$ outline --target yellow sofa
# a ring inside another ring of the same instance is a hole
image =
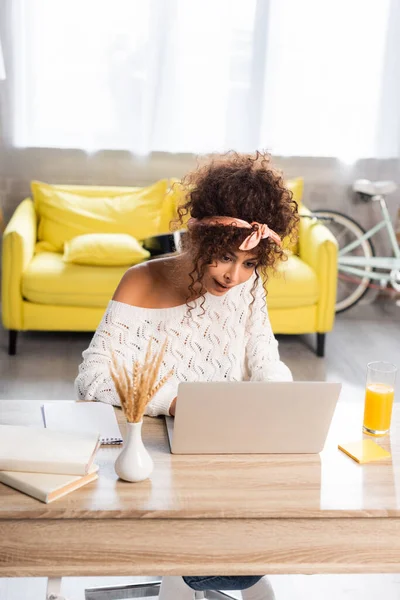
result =
[[[43,207],[34,189],[34,201],[30,198],[23,200],[15,211],[3,235],[2,270],[2,318],[4,326],[9,330],[9,354],[15,354],[17,332],[31,330],[94,331],[98,325],[108,302],[127,266],[96,266],[67,263],[63,261],[62,247],[67,239],[91,230],[126,232],[127,219],[113,220],[116,214],[115,205],[123,206],[125,194],[140,192],[140,188],[112,188],[85,186],[56,186],[60,196],[52,196],[52,186],[44,186],[44,205],[51,198],[50,206]],[[270,276],[268,286],[268,307],[273,330],[279,334],[317,333],[317,355],[324,356],[325,333],[331,330],[334,323],[337,274],[337,243],[327,228],[304,217],[300,223],[299,240],[294,253],[280,265],[277,273]],[[176,216],[176,199],[166,179],[165,189],[158,189],[158,200],[154,203],[150,194],[142,196],[137,209],[140,218],[133,220],[140,229],[133,232],[140,239],[168,232],[168,222]],[[78,208],[86,222],[75,231],[73,220],[58,212],[64,201],[64,191],[68,202],[77,195],[83,195]],[[84,207],[96,201],[102,195],[102,206],[106,213],[94,226]],[[298,202],[302,200],[302,179],[287,182]],[[305,215],[308,211],[304,206],[300,209]]]

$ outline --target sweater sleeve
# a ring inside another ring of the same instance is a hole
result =
[[[278,343],[275,338],[270,324],[266,302],[266,296],[263,283],[260,276],[254,294],[254,303],[250,297],[250,303],[249,314],[246,326],[246,359],[251,381],[292,381],[293,378],[290,370],[280,359],[278,348]]]
[[[111,301],[96,331],[88,348],[82,353],[83,361],[79,367],[79,372],[75,382],[75,389],[76,397],[80,400],[98,401],[111,404],[120,407],[120,401],[110,374],[112,351],[116,355],[120,363],[124,363],[130,373],[137,353],[137,346],[129,341],[129,324],[123,313],[124,308]],[[177,393],[178,383],[173,376],[155,395],[146,408],[145,415],[151,416],[168,415],[170,406]]]

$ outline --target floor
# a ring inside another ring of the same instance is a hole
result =
[[[296,380],[319,380],[342,381],[343,385],[341,400],[362,403],[367,362],[375,360],[384,360],[400,364],[400,308],[390,301],[381,300],[373,304],[364,304],[338,316],[333,332],[327,336],[325,359],[316,358],[313,350],[315,342],[314,336],[278,336],[281,357],[291,369]],[[73,399],[73,383],[80,360],[81,352],[88,346],[91,336],[87,334],[53,333],[27,333],[20,335],[16,357],[7,356],[7,334],[0,328],[0,399]],[[346,600],[375,600],[383,596],[387,600],[398,600],[400,596],[400,575],[357,575],[271,576],[277,600],[335,600],[339,598]],[[46,579],[0,579],[0,600],[45,600]],[[62,593],[70,600],[84,600],[84,588],[100,585],[122,584],[146,578],[68,578],[63,581]],[[396,392],[397,401],[400,401],[400,377],[398,377]]]
[[[289,576],[273,575],[270,578],[277,600],[377,600],[381,598],[385,600],[399,600],[400,594],[400,575],[314,575],[310,576],[296,575]],[[46,590],[46,580],[42,578],[34,579],[0,579],[0,600],[45,600]],[[121,585],[135,581],[144,580],[148,581],[152,578],[100,578],[68,578],[63,580],[62,593],[67,600],[84,600],[84,589],[99,586]],[[227,592],[237,598],[241,597],[239,592]],[[114,600],[119,600],[122,596],[116,596]]]

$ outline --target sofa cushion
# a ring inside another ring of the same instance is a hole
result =
[[[61,254],[55,253],[43,252],[34,256],[23,276],[22,285],[22,291],[24,298],[32,302],[41,304],[88,307],[106,307],[127,267],[107,267],[78,265],[64,262]],[[313,305],[318,301],[318,283],[317,278],[313,270],[297,256],[292,255],[284,262],[280,264],[277,273],[271,273],[268,282],[268,305],[270,309],[308,306]]]
[[[109,267],[79,265],[64,262],[62,254],[47,252],[43,252],[33,257],[22,277],[22,294],[24,298],[32,302],[42,304],[87,307],[105,307],[112,296],[127,267],[119,266]],[[63,329],[61,323],[59,329]]]
[[[46,242],[45,248],[60,252],[63,251],[64,243],[77,236],[92,233],[126,233],[141,241],[148,237],[161,233],[160,224],[163,206],[169,185],[169,181],[165,178],[148,187],[142,188],[115,188],[84,186],[72,186],[52,185],[34,181],[31,185],[36,210],[39,217],[38,238],[39,242]]]
[[[275,273],[269,273],[268,285],[267,286],[268,292],[267,301],[269,309],[280,308],[303,307],[316,304],[319,297],[319,289],[318,280],[316,274],[311,267],[295,255],[290,255],[286,261],[280,263]]]
[[[63,259],[65,263],[71,263],[83,265],[106,266],[121,266],[134,265],[144,261],[150,257],[150,253],[140,245],[136,238],[127,234],[118,233],[114,234],[110,233],[95,233],[78,236],[65,243]]]

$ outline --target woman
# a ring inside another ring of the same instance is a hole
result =
[[[298,220],[297,205],[284,185],[281,175],[270,165],[270,156],[257,152],[254,156],[229,153],[222,157],[214,157],[185,178],[186,202],[178,210],[181,225],[190,213],[183,251],[175,256],[157,259],[132,267],[125,273],[83,358],[75,384],[79,399],[94,400],[119,405],[119,399],[109,373],[112,352],[130,369],[134,360],[142,361],[150,338],[160,347],[167,337],[167,347],[159,377],[173,369],[173,375],[157,393],[147,407],[146,415],[174,415],[178,384],[183,381],[292,380],[291,372],[280,360],[277,345],[269,322],[264,288],[266,267],[272,267],[285,256],[282,247],[282,238],[294,234]],[[221,589],[226,578],[229,590],[247,588],[247,598],[254,600],[274,597],[269,582],[261,577],[230,578],[190,577],[184,582],[182,578],[164,578],[160,594],[165,598],[176,597],[177,584],[182,597],[184,590],[203,589],[202,584],[210,586],[213,582]]]

